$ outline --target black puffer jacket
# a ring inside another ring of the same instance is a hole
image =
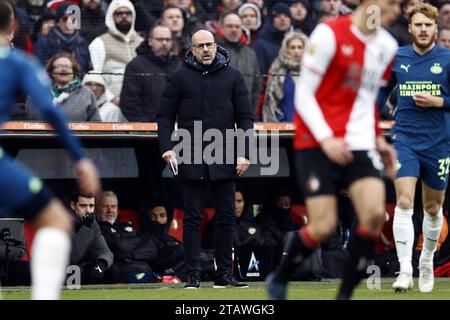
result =
[[[154,270],[158,272],[162,272],[170,268],[173,268],[184,261],[184,248],[183,244],[174,238],[167,234],[166,226],[157,223],[149,220],[144,231],[146,239],[151,240],[154,244],[157,251],[157,258],[151,265]]]
[[[157,260],[157,249],[153,241],[143,236],[140,232],[133,228],[130,223],[124,223],[116,221],[113,225],[106,221],[100,221],[98,223],[108,245],[108,246],[114,254],[114,263],[121,262],[131,263],[139,261],[147,263]]]
[[[187,130],[191,136],[191,163],[195,160],[193,155],[195,150],[203,150],[208,143],[203,143],[194,134],[194,121],[202,121],[202,134],[208,129],[213,128],[220,131],[225,138],[226,129],[234,129],[236,124],[245,131],[253,128],[253,118],[247,89],[241,73],[229,65],[230,57],[227,51],[218,45],[216,58],[211,65],[206,67],[199,63],[190,50],[186,53],[184,65],[170,74],[162,97],[161,104],[157,117],[160,148],[161,153],[173,149],[176,144],[171,138],[177,116],[178,127]],[[208,179],[215,180],[230,179],[236,177],[235,164],[213,164],[206,166],[203,160],[202,164],[190,164],[184,163],[179,166],[179,178],[184,179],[195,180]],[[240,153],[233,158],[235,163],[237,156],[246,156]],[[223,157],[227,154],[223,143]]]
[[[120,107],[122,112],[129,122],[154,122],[156,119],[156,114],[159,108],[162,94],[167,79],[167,75],[179,65],[178,59],[174,56],[170,56],[168,60],[164,61],[161,57],[155,55],[145,40],[136,50],[138,56],[133,59],[126,67],[120,102]]]

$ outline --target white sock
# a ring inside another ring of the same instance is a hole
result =
[[[70,235],[59,229],[47,227],[38,230],[34,239],[33,243],[31,259],[32,300],[55,300],[59,299],[62,284],[66,276],[66,270],[69,259],[71,244]]]
[[[393,232],[397,254],[400,265],[400,272],[404,273],[413,274],[412,265],[412,253],[414,241],[414,228],[412,220],[413,209],[403,209],[396,206],[394,213],[393,228]]]
[[[437,215],[432,215],[424,210],[424,216],[422,228],[423,232],[423,247],[421,255],[421,259],[426,259],[424,260],[428,262],[433,260],[434,253],[436,250],[442,227],[443,219],[443,213],[442,207]]]

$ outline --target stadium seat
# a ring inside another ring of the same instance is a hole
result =
[[[170,224],[168,234],[176,239],[182,243],[183,237],[183,224],[184,210],[177,208],[175,208],[173,214],[173,218]],[[203,218],[200,226],[200,230],[202,237],[204,233],[207,225],[213,217],[215,213],[215,208],[203,208]]]
[[[30,221],[25,221],[24,226],[24,239],[26,251],[24,256],[23,256],[21,260],[24,261],[30,261],[32,244],[35,236],[36,230]]]
[[[292,205],[291,211],[290,213],[292,221],[295,225],[297,225],[302,226],[306,224],[307,220],[307,209],[305,205],[301,204],[294,204],[296,205]]]

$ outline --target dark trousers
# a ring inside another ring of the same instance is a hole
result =
[[[200,227],[202,219],[202,211],[204,200],[203,198],[207,193],[209,187],[214,197],[216,224],[214,239],[215,243],[215,257],[217,268],[216,277],[219,277],[231,271],[232,263],[232,250],[235,220],[235,183],[233,180],[207,181],[201,180],[195,181],[183,181],[182,188],[184,207],[183,232],[183,239],[185,250],[185,264],[188,273],[201,271],[200,259],[201,241]]]

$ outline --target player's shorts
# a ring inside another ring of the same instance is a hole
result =
[[[415,151],[407,145],[397,140],[392,144],[397,152],[397,178],[404,177],[415,177],[419,178],[427,185],[431,188],[437,190],[446,190],[448,183],[450,159],[450,148],[449,144],[440,144],[424,151]]]
[[[384,168],[380,155],[376,150],[364,151],[352,151],[354,159],[350,164],[342,167],[331,161],[320,148],[299,150],[295,152],[295,164],[297,175],[297,181],[300,185],[300,188],[305,198],[323,195],[337,195],[338,191],[347,188],[354,182],[362,178],[371,177],[382,179],[382,172]]]
[[[16,162],[0,148],[0,217],[21,217],[27,219],[32,219],[47,206],[53,197],[52,193],[43,183],[41,179],[37,177],[27,168]]]

